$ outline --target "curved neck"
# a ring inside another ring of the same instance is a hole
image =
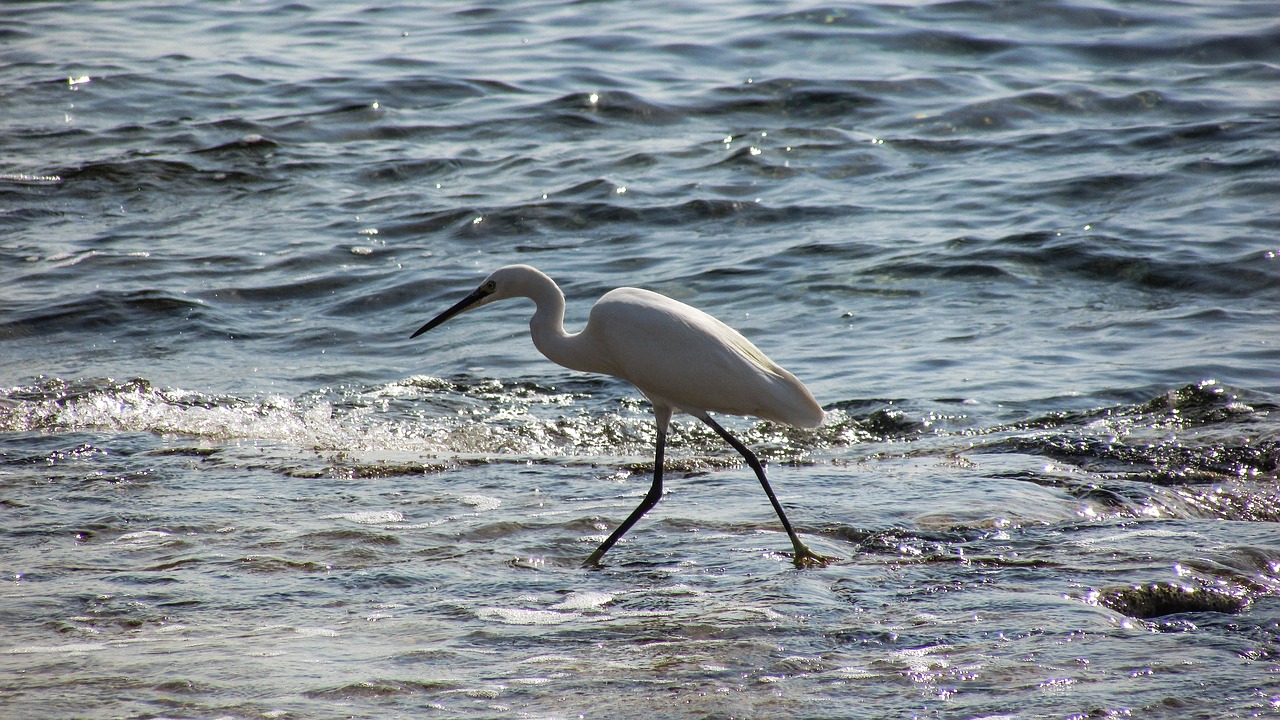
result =
[[[536,348],[550,360],[569,369],[591,372],[601,372],[584,352],[581,333],[568,334],[563,327],[565,300],[562,290],[549,278],[544,277],[546,282],[537,282],[526,289],[527,296],[535,302],[536,310],[530,321],[531,338]]]

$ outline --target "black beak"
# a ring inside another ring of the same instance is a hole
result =
[[[428,322],[411,335],[411,339],[416,337],[434,328],[478,302],[490,293],[486,292],[482,289],[477,289],[459,302]]]

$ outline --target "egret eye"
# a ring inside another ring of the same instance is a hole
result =
[[[496,289],[496,282],[492,280],[485,282],[481,287],[481,291],[488,293],[493,293]]]

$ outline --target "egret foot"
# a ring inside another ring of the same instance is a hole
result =
[[[813,552],[803,545],[797,546],[793,559],[796,569],[808,569],[825,567],[841,558],[835,557],[823,556]]]

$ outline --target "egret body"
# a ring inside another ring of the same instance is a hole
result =
[[[596,566],[605,553],[661,498],[665,440],[671,416],[677,409],[702,420],[741,454],[757,476],[792,543],[796,567],[822,566],[831,560],[810,551],[799,539],[771,488],[757,456],[711,417],[710,412],[757,417],[804,428],[819,426],[825,414],[807,388],[790,373],[776,364],[738,332],[706,313],[662,295],[642,289],[624,287],[608,292],[593,305],[586,326],[578,333],[567,333],[563,326],[565,297],[554,281],[534,267],[513,264],[496,270],[474,291],[412,334],[414,338],[462,312],[508,298],[530,298],[536,306],[530,325],[533,344],[549,359],[569,369],[613,376],[631,382],[652,404],[657,429],[653,484],[643,501],[586,560],[583,566]]]

